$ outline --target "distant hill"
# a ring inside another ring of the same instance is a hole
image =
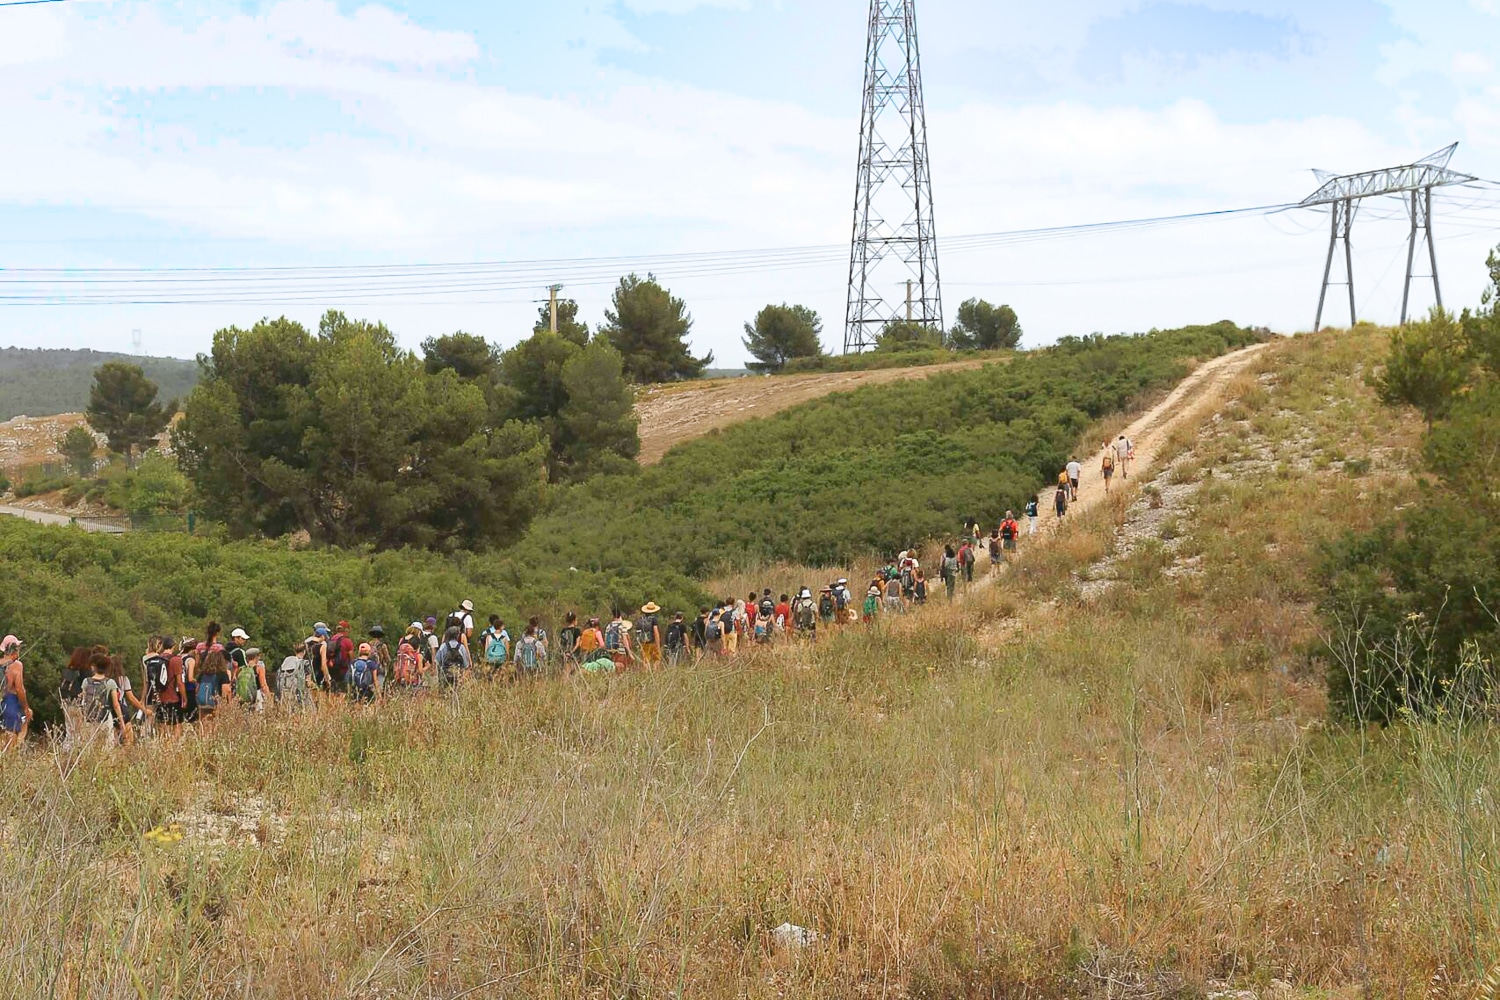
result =
[[[142,357],[86,350],[30,349],[7,347],[0,349],[0,422],[20,415],[47,416],[84,410],[87,404],[94,371],[107,361],[126,361],[140,366],[148,377],[158,384],[162,401],[183,398],[197,382],[198,370],[196,362],[167,358]]]

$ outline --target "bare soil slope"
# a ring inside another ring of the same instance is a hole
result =
[[[752,376],[656,387],[643,391],[635,407],[640,420],[641,452],[638,460],[645,465],[657,463],[673,445],[751,418],[769,416],[827,394],[910,379],[926,378],[935,374],[978,367],[994,360],[965,360],[949,364],[865,371],[775,376]]]

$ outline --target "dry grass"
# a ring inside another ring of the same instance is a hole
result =
[[[1414,489],[1395,457],[1415,431],[1376,405],[1351,368],[1376,350],[1375,333],[1301,339],[1274,347],[1239,388],[1243,422],[1209,421],[1173,445],[1204,482],[1180,528],[1203,573],[1170,578],[1155,561],[1095,601],[1078,597],[1075,572],[1109,554],[1127,498],[1096,508],[995,586],[895,627],[848,630],[809,647],[669,672],[475,690],[464,698],[231,727],[219,741],[121,752],[35,753],[9,763],[0,883],[8,908],[0,991],[8,995],[127,997],[783,997],[1200,996],[1220,979],[1261,990],[1282,979],[1311,994],[1462,995],[1497,963],[1494,800],[1500,757],[1489,730],[1406,729],[1359,736],[1327,728],[1308,658],[1313,553],[1321,537],[1364,523]],[[1315,441],[1373,466],[1366,476],[1316,474]],[[161,845],[144,833],[183,820],[186,830],[237,830],[224,844],[201,832]],[[770,931],[787,920],[820,933],[808,948],[778,946]],[[1254,421],[1278,413],[1290,431],[1261,443]],[[789,567],[771,585],[788,591],[807,574]],[[999,642],[986,629],[1003,618],[1016,626]],[[217,808],[233,822],[193,823]],[[750,574],[720,584],[748,593]]]

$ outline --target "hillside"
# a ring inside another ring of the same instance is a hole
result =
[[[180,399],[196,384],[198,373],[196,362],[165,358],[140,357],[88,350],[33,349],[6,347],[0,349],[0,422],[22,415],[41,417],[82,411],[86,407],[94,371],[106,361],[124,361],[139,365],[158,386],[162,400]]]
[[[1367,328],[1288,339],[1227,355],[1071,427],[1069,449],[1087,458],[1081,502],[1003,570],[913,615],[693,668],[477,688],[458,699],[400,700],[374,710],[222,722],[218,737],[112,753],[23,754],[0,793],[10,847],[0,871],[18,946],[0,979],[108,996],[133,981],[155,996],[459,996],[1023,997],[1116,1000],[1464,995],[1496,956],[1495,883],[1481,859],[1500,856],[1500,830],[1485,818],[1500,759],[1487,732],[1465,748],[1435,725],[1349,731],[1326,714],[1316,612],[1319,551],[1347,528],[1363,528],[1419,495],[1409,466],[1420,422],[1378,403],[1362,376],[1384,349],[1385,333]],[[243,615],[258,638],[270,619],[308,614],[311,587],[335,595],[323,608],[442,601],[482,566],[384,554],[353,574],[354,557],[287,553],[275,547],[113,539],[0,523],[10,585],[0,581],[0,617],[75,605],[30,554],[35,549],[89,583],[77,618],[104,625],[183,601]],[[832,398],[680,448],[667,461],[692,467],[725,446],[818,427],[935,392],[958,427],[970,422],[984,380],[955,376]],[[1127,428],[1139,447],[1135,475],[1102,494],[1096,443]],[[92,944],[84,954],[24,945],[59,924]],[[748,580],[797,580],[807,569],[771,565]],[[521,582],[501,568],[481,608]],[[1097,376],[1109,354],[1081,352],[1072,361]],[[922,470],[928,498],[954,484]]]

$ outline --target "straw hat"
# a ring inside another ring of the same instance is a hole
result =
[[[655,602],[649,602],[641,608],[642,612],[646,614],[657,614],[661,609]]]

